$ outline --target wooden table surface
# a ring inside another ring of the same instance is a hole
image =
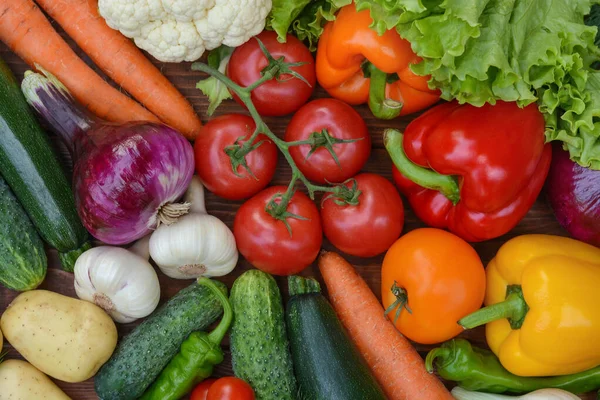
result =
[[[501,245],[512,237],[528,233],[539,233],[561,235],[567,235],[556,221],[542,191],[536,203],[519,225],[509,233],[499,238],[481,243],[473,244],[485,265],[489,262]],[[393,121],[376,120],[365,105],[356,108],[367,122],[372,139],[372,152],[369,160],[362,170],[379,174],[391,180],[391,162],[383,146],[382,133],[384,128],[394,127],[402,130],[413,117],[400,118]],[[206,116],[207,101],[200,91],[195,88],[196,81],[204,77],[201,73],[191,71],[190,63],[172,64],[162,64],[155,61],[156,65],[187,98],[194,106],[204,123],[208,120]],[[49,263],[49,270],[45,281],[40,288],[58,292],[69,296],[76,297],[73,285],[73,274],[62,271],[55,250],[48,249]],[[380,298],[380,267],[384,255],[366,259],[346,256],[366,280],[376,295]],[[207,193],[206,202],[208,212],[223,220],[231,229],[236,211],[242,202],[228,201]],[[93,381],[91,380],[75,384],[56,382],[73,400],[98,399],[93,388]],[[168,278],[157,269],[161,287],[161,304],[193,281],[187,280],[179,280]],[[0,42],[0,57],[6,62],[20,81],[28,66]],[[291,176],[290,168],[280,154],[276,175],[270,184],[277,185],[287,185]],[[403,233],[425,226],[414,214],[405,200],[405,223]],[[238,265],[232,273],[219,279],[230,287],[237,276],[253,267],[241,257]],[[226,354],[225,361],[215,369],[215,376],[223,376],[232,374],[227,337],[223,345]],[[277,135],[282,136],[290,117],[280,118],[265,118],[266,122]],[[477,346],[486,346],[483,327],[461,334]],[[10,302],[18,293],[0,286],[0,315]],[[232,99],[223,103],[214,115],[244,111]],[[134,322],[129,324],[117,324],[120,337],[131,331],[138,324]],[[316,277],[321,280],[317,266],[313,265],[303,271],[303,275]],[[22,358],[5,340],[3,351],[9,350],[7,358]],[[88,57],[69,39],[65,37],[80,57],[93,66]],[[284,278],[276,278],[282,291],[285,300],[288,295]],[[433,346],[416,345],[419,352],[423,355]],[[318,87],[313,97],[323,97],[327,94]],[[325,240],[323,246],[327,250],[336,250]],[[593,395],[582,397],[591,400]],[[106,78],[98,69],[94,67],[97,72]],[[452,383],[446,382],[450,388]]]

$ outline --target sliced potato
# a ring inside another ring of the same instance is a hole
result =
[[[8,360],[0,363],[0,400],[70,400],[70,398],[43,373],[27,362],[20,360]]]
[[[91,378],[110,357],[116,346],[117,340],[117,329],[112,319],[99,307],[91,303],[43,290],[32,290],[21,294],[13,300],[0,319],[0,326],[8,342],[30,363],[44,373],[54,378],[68,382],[80,382]]]

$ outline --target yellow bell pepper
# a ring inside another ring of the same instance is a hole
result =
[[[600,365],[600,249],[569,238],[546,235],[522,235],[505,243],[486,268],[487,286],[484,308],[460,320],[459,324],[467,329],[486,324],[486,337],[489,347],[498,357],[503,366],[513,374],[521,376],[553,376],[577,373]]]

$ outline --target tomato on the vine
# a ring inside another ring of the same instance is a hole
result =
[[[309,180],[320,183],[340,183],[357,174],[368,160],[371,150],[371,139],[366,125],[359,113],[346,103],[332,98],[325,98],[312,101],[304,105],[292,118],[286,130],[285,140],[289,142],[302,141],[308,141],[312,143],[293,146],[289,148],[290,154],[300,170]]]
[[[322,231],[319,213],[315,205],[308,196],[301,192],[296,191],[291,198],[285,210],[279,214],[282,219],[277,219],[267,211],[272,210],[281,204],[281,196],[285,194],[287,189],[285,186],[273,186],[262,191],[244,203],[239,209],[235,217],[233,231],[239,252],[255,267],[265,272],[276,275],[290,275],[298,273],[313,262],[316,258],[320,250],[322,242]]]
[[[194,145],[196,171],[206,188],[210,191],[221,197],[232,200],[237,200],[250,197],[266,187],[273,177],[276,168],[278,151],[276,145],[264,135],[259,135],[253,143],[256,148],[244,155],[235,154],[255,130],[256,125],[251,117],[240,114],[226,114],[213,119],[203,126],[202,132],[197,138]]]
[[[321,215],[324,234],[333,245],[345,253],[361,257],[371,257],[383,253],[396,241],[402,232],[404,221],[404,213],[402,200],[394,185],[386,179],[378,175],[370,173],[362,173],[351,179],[344,184],[347,188],[352,188],[355,184],[360,193],[357,197],[346,199],[351,204],[343,203],[344,199],[334,194],[324,196],[321,205]],[[357,205],[352,205],[355,201],[359,201]]]
[[[315,62],[313,56],[305,45],[295,37],[288,34],[285,43],[280,43],[277,39],[277,33],[270,31],[264,31],[255,37],[262,42],[272,58],[276,60],[283,57],[285,63],[303,63],[302,65],[290,66],[290,70],[302,76],[306,82],[291,74],[284,73],[274,79],[268,81],[253,90],[251,94],[251,99],[259,114],[266,116],[280,116],[289,114],[299,109],[310,97],[314,89],[316,82]],[[233,51],[227,69],[227,76],[240,86],[247,87],[251,85],[262,77],[261,72],[268,66],[269,61],[261,49],[258,41],[254,37]],[[239,104],[243,105],[237,96],[232,92],[233,97]]]
[[[203,381],[194,388],[190,396],[190,400],[207,400],[208,392],[210,387],[218,380],[214,378],[210,378]]]

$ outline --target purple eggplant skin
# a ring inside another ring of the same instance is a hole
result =
[[[600,170],[593,170],[585,168],[570,160],[568,152],[564,151],[560,144],[553,143],[553,157],[548,177],[546,183],[546,195],[560,225],[575,239],[600,247]]]

